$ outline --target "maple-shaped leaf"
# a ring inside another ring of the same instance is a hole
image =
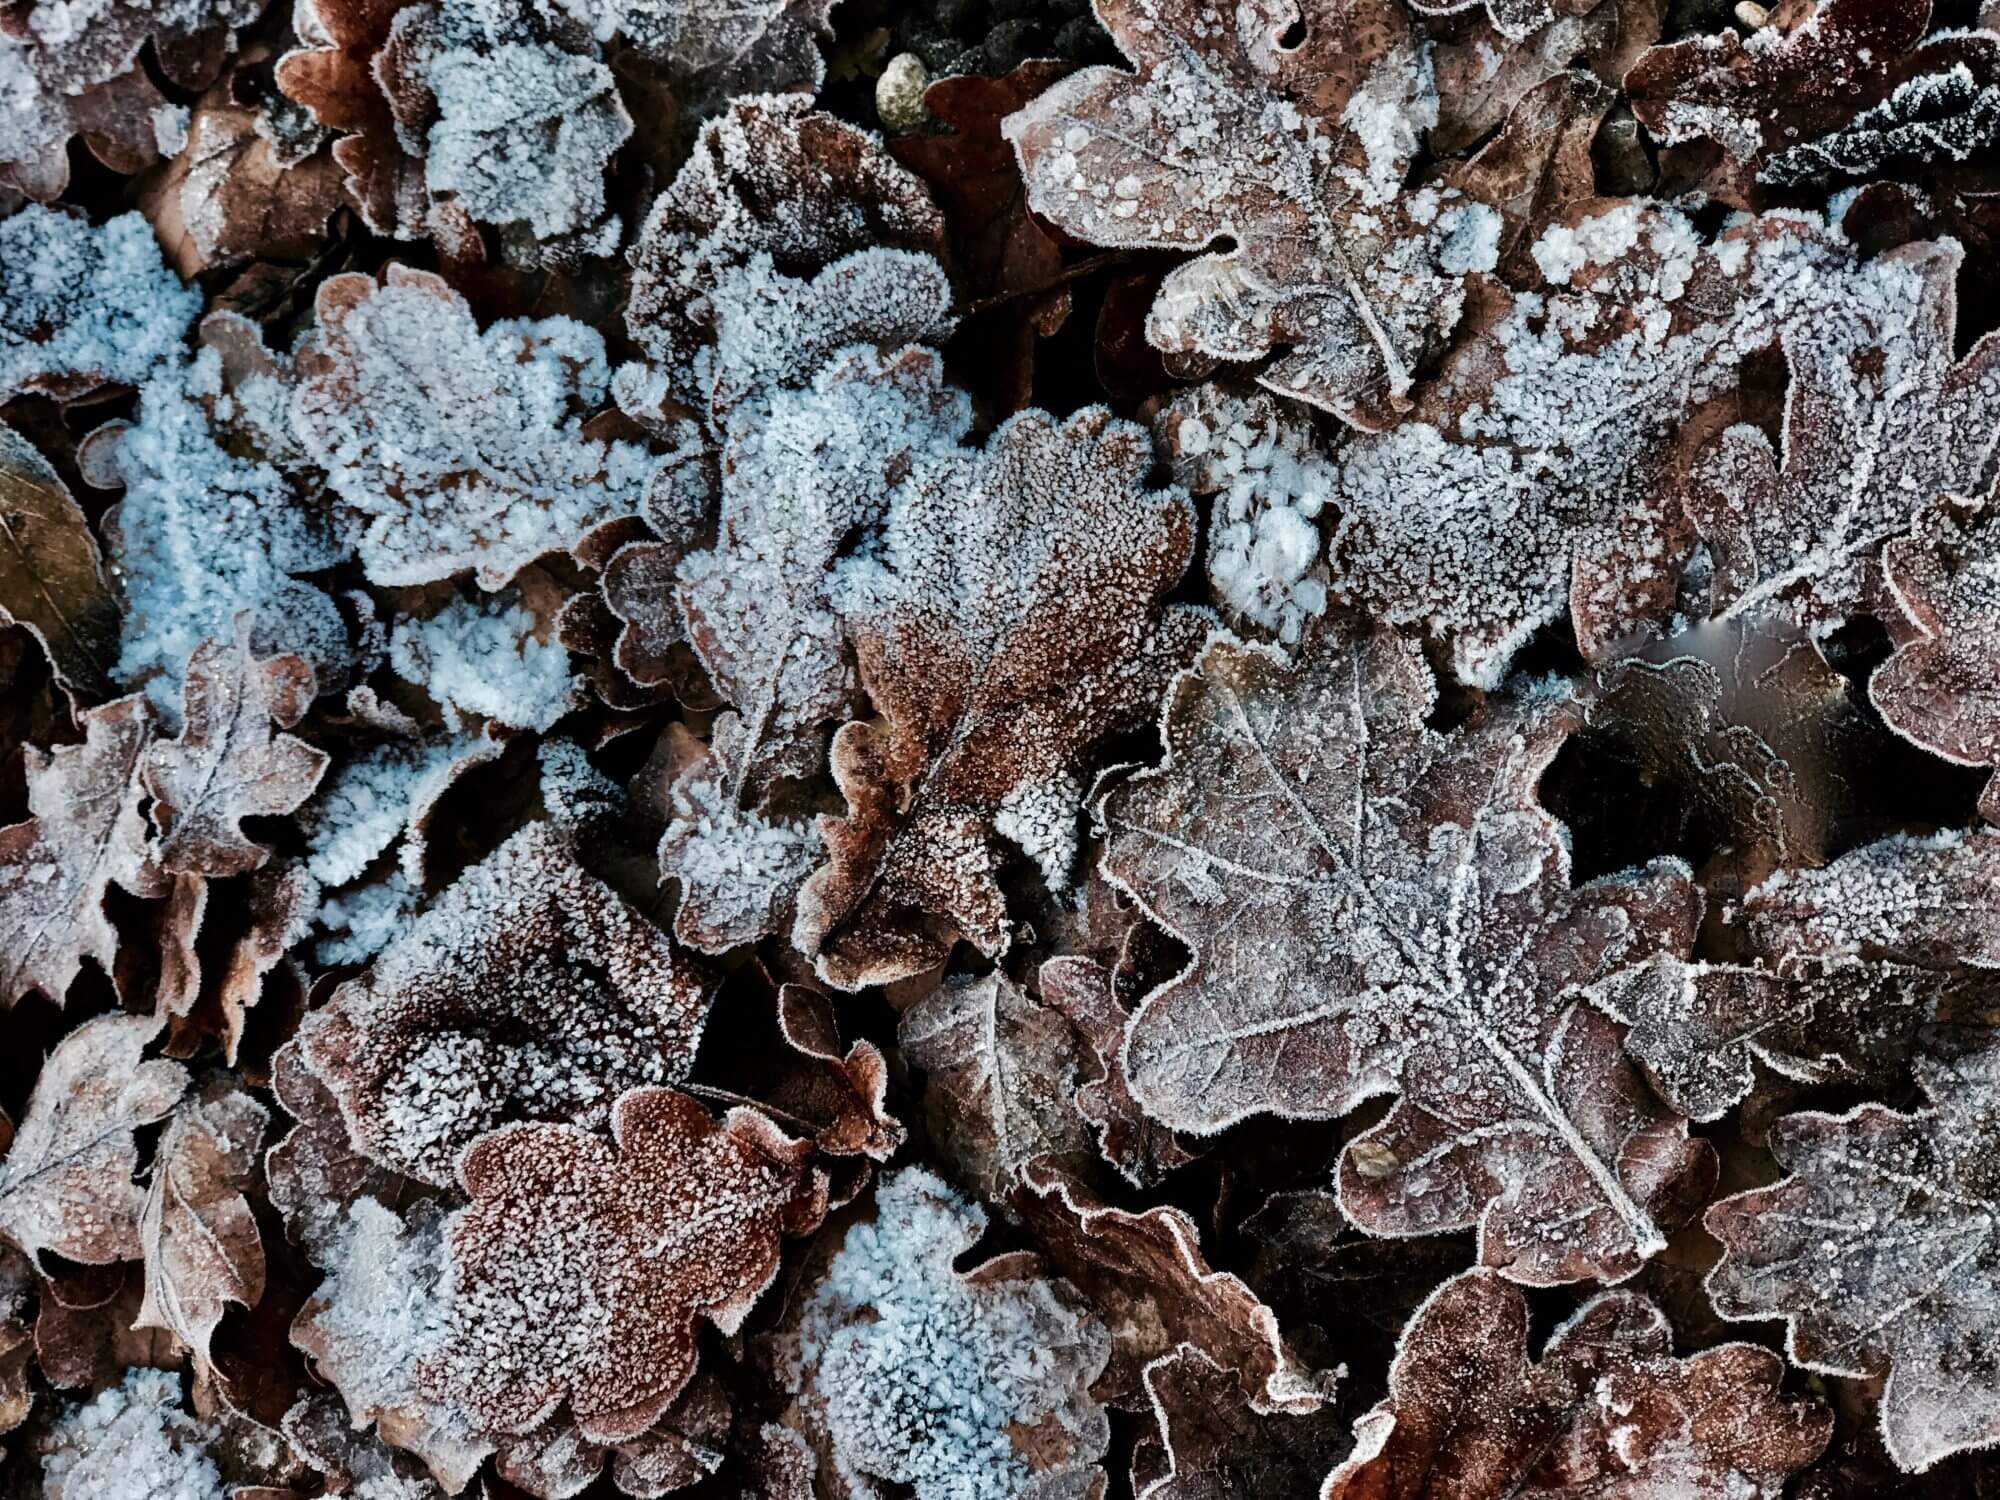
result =
[[[1349,1143],[1338,1176],[1343,1207],[1365,1231],[1402,1236],[1479,1226],[1482,1260],[1529,1284],[1630,1274],[1666,1244],[1662,1226],[1714,1170],[1712,1153],[1652,1098],[1623,1053],[1619,1027],[1578,1000],[1576,988],[1654,951],[1686,953],[1701,905],[1684,868],[1669,860],[1573,889],[1563,829],[1535,800],[1536,784],[1568,729],[1553,706],[1497,707],[1489,723],[1445,736],[1424,727],[1435,689],[1420,652],[1400,637],[1324,635],[1294,664],[1275,652],[1216,638],[1171,688],[1164,714],[1167,762],[1114,788],[1099,814],[1111,835],[1103,870],[1195,951],[1191,968],[1146,998],[1126,1041],[1131,1088],[1147,1110],[1173,1126],[1210,1133],[1260,1110],[1301,1117],[1337,1117],[1379,1092],[1401,1095],[1387,1118]]]
[[[545,821],[524,828],[440,895],[362,976],[345,982],[301,1027],[301,1058],[335,1095],[357,1146],[384,1166],[437,1187],[451,1184],[456,1158],[474,1140],[510,1120],[562,1119],[600,1126],[620,1093],[643,1085],[679,1082],[687,1074],[706,1014],[712,981],[653,924],[579,864],[567,837]]]
[[[876,248],[937,253],[944,249],[944,223],[920,180],[894,162],[874,138],[812,107],[809,97],[793,94],[737,99],[722,116],[704,126],[692,156],[652,208],[629,255],[633,269],[627,320],[634,341],[677,382],[698,374],[693,361],[715,337],[714,292],[729,286],[759,257],[783,278],[808,277],[849,255]]]
[[[88,521],[58,473],[23,436],[0,423],[0,513],[6,520],[0,531],[0,618],[29,629],[46,653],[59,680],[74,693],[101,698],[110,688],[109,668],[116,655],[118,613]]]
[[[1996,1101],[2000,1101],[2000,1051],[1989,1028],[1962,1031],[1933,1030],[1914,1070],[1930,1106],[1908,1114],[1868,1104],[1838,1116],[1814,1112],[1784,1116],[1772,1128],[1768,1144],[1786,1178],[1714,1204],[1705,1222],[1727,1251],[1707,1282],[1716,1310],[1728,1319],[1784,1318],[1793,1362],[1829,1374],[1886,1377],[1879,1410],[1882,1439],[1898,1467],[1919,1473],[1956,1451],[1991,1446],[2000,1435],[2000,1380],[1996,1380],[1991,1308],[2000,1291],[1999,1205],[1995,1198]]]
[[[755,1110],[736,1109],[718,1124],[698,1101],[669,1089],[647,1088],[623,1094],[611,1111],[611,1141],[571,1125],[508,1125],[481,1138],[459,1158],[459,1179],[471,1202],[451,1218],[446,1236],[452,1277],[447,1337],[418,1373],[427,1388],[448,1393],[485,1430],[519,1434],[547,1419],[565,1399],[586,1439],[613,1444],[642,1435],[669,1407],[695,1372],[697,1319],[732,1333],[777,1273],[781,1238],[815,1228],[826,1211],[825,1179],[806,1165],[811,1146],[787,1137]]]
[[[1887,588],[1902,618],[1888,620],[1897,651],[1869,678],[1869,696],[1889,726],[1918,745],[1959,765],[2000,765],[2000,584],[2000,531],[1995,527],[1996,505],[1990,497],[1985,503],[1946,504],[1922,517],[1910,534],[1893,538],[1882,548],[1881,565]],[[2000,777],[1983,791],[1979,809],[1989,823],[2000,824]]]
[[[1249,1403],[1235,1375],[1192,1344],[1183,1344],[1147,1365],[1143,1376],[1157,1434],[1141,1438],[1133,1456],[1132,1483],[1137,1500],[1226,1500],[1245,1495],[1309,1496],[1351,1443],[1341,1413],[1333,1404],[1306,1414],[1260,1413]]]
[[[1064,1284],[1041,1278],[1032,1255],[1003,1255],[962,1273],[953,1262],[977,1242],[986,1226],[985,1212],[919,1166],[886,1178],[876,1193],[874,1218],[852,1226],[801,1314],[797,1337],[798,1400],[808,1436],[823,1449],[832,1494],[851,1500],[880,1500],[900,1486],[918,1500],[951,1500],[960,1495],[1044,1497],[1048,1500],[1097,1500],[1105,1479],[1097,1465],[1110,1437],[1109,1422],[1089,1391],[1108,1354],[1107,1332]]]
[[[105,894],[113,882],[137,896],[163,895],[167,885],[147,845],[139,770],[153,732],[151,715],[142,696],[132,695],[84,712],[85,743],[45,752],[32,745],[23,748],[31,818],[0,830],[0,998],[10,1003],[32,988],[60,1003],[86,955],[109,974],[117,951],[117,934],[103,910]]]
[[[1653,48],[1640,58],[1625,79],[1634,113],[1650,132],[1671,146],[1701,140],[1715,142],[1747,176],[1780,186],[1870,171],[1901,156],[1922,161],[1960,159],[2000,138],[2000,36],[1988,30],[1944,31],[1926,38],[1932,21],[1932,0],[1822,0],[1817,6],[1792,8],[1805,19],[1789,32],[1757,31],[1749,42],[1730,29]]]
[[[145,1196],[132,1179],[139,1160],[135,1131],[166,1116],[180,1099],[188,1074],[177,1062],[143,1057],[158,1028],[150,1018],[113,1015],[87,1022],[64,1038],[44,1062],[20,1124],[0,1161],[0,1234],[37,1261],[47,1251],[90,1266],[138,1257]]]
[[[1090,1154],[1084,1121],[1071,1099],[1081,1067],[1081,1045],[1068,1020],[996,969],[984,977],[949,976],[902,1014],[896,1036],[905,1060],[929,1074],[924,1102],[934,1144],[956,1167],[956,1174],[987,1201],[1002,1199],[1030,1159],[1047,1154],[1078,1161]]]
[[[1749,1343],[1723,1344],[1682,1360],[1673,1357],[1673,1331],[1657,1307],[1635,1293],[1603,1293],[1586,1303],[1548,1338],[1538,1362],[1530,1359],[1528,1307],[1519,1290],[1487,1272],[1472,1271],[1447,1282],[1412,1316],[1391,1372],[1389,1397],[1355,1422],[1356,1449],[1325,1481],[1323,1500],[1582,1500],[1591,1496],[1740,1496],[1744,1500],[1777,1500],[1791,1475],[1818,1456],[1831,1434],[1833,1414],[1815,1401],[1781,1395],[1782,1360]]]
[[[1195,517],[1183,494],[1141,488],[1151,454],[1145,432],[1094,407],[1061,422],[1038,410],[1009,419],[979,454],[947,455],[920,467],[892,495],[880,543],[836,567],[831,596],[855,646],[863,685],[887,724],[848,723],[835,738],[831,761],[850,813],[819,822],[830,860],[802,888],[792,939],[828,982],[847,990],[919,972],[941,959],[961,934],[990,957],[1005,951],[1011,935],[997,878],[1002,836],[1035,859],[1052,888],[1066,887],[1075,856],[1083,756],[1106,734],[1145,722],[1167,677],[1189,657],[1207,622],[1202,612],[1161,604],[1192,555]]]
[[[1882,545],[1948,495],[1980,495],[1993,483],[2000,449],[2000,333],[1988,333],[1955,363],[1956,280],[1964,252],[1949,240],[1910,244],[1875,257],[1855,272],[1852,292],[1824,299],[1813,316],[1787,323],[1781,341],[1792,378],[1785,412],[1782,460],[1758,428],[1731,426],[1704,452],[1688,478],[1687,508],[1714,555],[1711,609],[1731,615],[1776,611],[1821,628],[1865,607]]]
[[[281,731],[299,722],[315,696],[315,674],[301,657],[286,655],[259,661],[252,651],[244,621],[233,644],[205,641],[189,660],[183,692],[183,727],[177,739],[155,741],[145,750],[139,777],[153,800],[150,816],[160,832],[158,861],[173,874],[239,875],[264,866],[271,850],[247,838],[241,825],[244,817],[284,815],[295,810],[313,793],[330,759],[329,753]]]
[[[302,378],[293,402],[292,423],[314,459],[327,467],[329,486],[357,518],[356,546],[370,581],[393,585],[435,582],[470,567],[484,587],[498,588],[543,553],[570,550],[598,527],[637,513],[659,461],[636,443],[592,437],[583,419],[607,394],[609,374],[601,335],[568,317],[498,322],[481,332],[466,301],[440,277],[391,263],[381,284],[356,272],[330,277],[316,292],[317,330],[297,358]]]
[[[1327,409],[1366,429],[1390,425],[1407,406],[1417,369],[1453,329],[1464,301],[1463,274],[1492,268],[1497,215],[1448,188],[1403,192],[1405,177],[1438,106],[1427,51],[1414,44],[1401,6],[1381,0],[1311,0],[1214,9],[1201,0],[1101,0],[1097,12],[1137,71],[1090,67],[1069,76],[1006,121],[1034,210],[1088,243],[1112,247],[1203,250],[1224,236],[1233,246],[1178,267],[1162,285],[1147,324],[1148,341],[1163,351],[1242,361],[1278,356],[1258,377],[1270,389]]]
[[[1304,1414],[1320,1408],[1332,1392],[1336,1372],[1311,1372],[1282,1335],[1276,1315],[1239,1276],[1212,1267],[1194,1220],[1177,1208],[1162,1205],[1137,1213],[1106,1204],[1051,1157],[1029,1162],[1008,1202],[1026,1224],[1052,1264],[1098,1309],[1113,1334],[1109,1361],[1093,1387],[1100,1399],[1123,1408],[1142,1410],[1149,1404],[1142,1378],[1146,1365],[1187,1343],[1230,1368],[1255,1412]]]
[[[211,1342],[229,1303],[252,1308],[264,1294],[265,1258],[252,1208],[245,1194],[258,1182],[260,1149],[270,1112],[244,1089],[227,1083],[214,1083],[182,1102],[160,1139],[138,1232],[145,1263],[145,1297],[135,1326],[163,1328],[191,1348],[199,1368],[213,1370]]]

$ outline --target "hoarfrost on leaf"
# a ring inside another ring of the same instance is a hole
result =
[[[65,1411],[39,1443],[43,1500],[223,1500],[230,1491],[208,1447],[217,1434],[181,1409],[180,1379],[170,1371],[132,1367],[116,1385]]]
[[[427,690],[436,702],[505,725],[545,732],[579,702],[567,651],[559,641],[538,639],[535,615],[503,596],[479,599],[454,598],[432,617],[399,621],[390,635],[390,663],[400,677]]]

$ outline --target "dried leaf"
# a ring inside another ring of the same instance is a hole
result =
[[[177,1062],[142,1057],[159,1028],[151,1019],[112,1014],[86,1023],[64,1038],[44,1063],[21,1123],[0,1163],[0,1233],[37,1262],[46,1251],[92,1266],[141,1256],[140,1222],[146,1197],[132,1180],[140,1160],[134,1132],[165,1117],[180,1099],[188,1074]]]
[[[259,1152],[271,1115],[251,1094],[230,1084],[211,1084],[181,1104],[161,1137],[139,1226],[139,1238],[145,1261],[145,1299],[134,1326],[163,1328],[192,1349],[198,1369],[213,1371],[211,1341],[229,1303],[252,1308],[264,1294],[265,1258],[247,1192],[259,1181]]]
[[[1123,1057],[1130,1016],[1116,995],[1112,972],[1086,958],[1057,956],[1042,963],[1038,980],[1044,1004],[1070,1021],[1095,1058],[1086,1062],[1084,1076],[1073,1094],[1076,1111],[1095,1134],[1100,1155],[1135,1187],[1153,1187],[1169,1172],[1194,1159],[1169,1130],[1147,1116],[1133,1096]]]
[[[1672,1330],[1655,1305],[1631,1293],[1604,1293],[1588,1302],[1550,1336],[1538,1363],[1530,1363],[1527,1301],[1518,1290],[1488,1273],[1474,1270],[1444,1284],[1410,1321],[1391,1374],[1391,1396],[1355,1422],[1356,1451],[1326,1479],[1324,1500],[1443,1500],[1578,1500],[1599,1495],[1729,1495],[1751,1500],[1778,1500],[1789,1477],[1820,1454],[1830,1435],[1833,1415],[1817,1403],[1779,1394],[1782,1362],[1767,1350],[1741,1343],[1720,1345],[1681,1361],[1672,1357]]]
[[[1259,1413],[1249,1402],[1234,1375],[1191,1344],[1183,1344],[1146,1366],[1144,1379],[1158,1438],[1142,1438],[1133,1461],[1133,1489],[1138,1500],[1224,1500],[1247,1495],[1282,1496],[1311,1494],[1350,1443],[1338,1410],[1330,1405],[1304,1415]]]
[[[1160,602],[1189,562],[1195,519],[1183,495],[1140,488],[1149,459],[1144,432],[1096,408],[1061,423],[1037,410],[1009,419],[979,455],[950,455],[919,467],[891,499],[880,548],[837,566],[831,595],[855,645],[863,683],[887,726],[851,722],[835,736],[832,763],[850,814],[820,821],[830,860],[802,889],[792,939],[828,982],[847,990],[920,972],[942,958],[960,934],[990,957],[1006,951],[1011,935],[997,878],[1001,835],[1034,858],[1051,888],[1066,887],[1076,852],[1081,757],[1105,734],[1142,723],[1166,677],[1190,654],[1206,620],[1197,612]],[[983,497],[978,510],[964,508],[966,493]]]
[[[162,867],[175,874],[240,875],[264,866],[272,851],[245,836],[243,818],[293,813],[313,793],[330,759],[328,753],[280,730],[296,724],[310,705],[317,687],[311,665],[295,655],[259,660],[253,654],[244,621],[232,646],[213,641],[198,647],[188,665],[184,691],[184,728],[174,741],[159,740],[146,749],[139,778],[153,800],[150,817],[160,832],[158,855]]]
[[[118,607],[107,585],[97,545],[86,519],[57,472],[24,437],[0,423],[0,618],[27,627],[48,655],[59,682],[82,697],[100,698],[110,691],[109,668],[116,655]]]
[[[1666,1244],[1662,1226],[1714,1171],[1712,1154],[1650,1097],[1622,1053],[1617,1027],[1577,1002],[1573,988],[1655,951],[1686,952],[1701,903],[1684,870],[1668,861],[1572,890],[1562,830],[1535,801],[1535,785],[1566,730],[1547,706],[1495,713],[1489,725],[1443,737],[1424,727],[1434,690],[1420,654],[1397,638],[1325,636],[1296,668],[1275,653],[1218,638],[1173,686],[1164,714],[1168,762],[1121,785],[1104,801],[1105,873],[1196,951],[1193,967],[1149,996],[1131,1023],[1126,1062],[1136,1098],[1166,1124],[1210,1133],[1258,1111],[1330,1118],[1389,1088],[1402,1096],[1388,1118],[1348,1144],[1339,1172],[1343,1207],[1364,1230],[1400,1236],[1479,1226],[1482,1260],[1529,1284],[1629,1275]]]
[[[1920,1473],[1954,1452],[1991,1445],[2000,1435],[2000,1383],[1993,1378],[1991,1307],[1995,1298],[1992,1185],[1996,1086],[2000,1088],[2000,1051],[1988,1030],[1965,1036],[1937,1032],[1915,1070],[1930,1106],[1910,1114],[1866,1104],[1842,1115],[1788,1114],[1773,1127],[1769,1144],[1786,1178],[1713,1205],[1705,1222],[1727,1251],[1707,1283],[1717,1312],[1731,1319],[1785,1318],[1792,1361],[1827,1374],[1888,1376],[1879,1407],[1882,1438],[1898,1467]]]

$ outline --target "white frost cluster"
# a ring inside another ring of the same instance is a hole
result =
[[[316,946],[317,955],[322,965],[335,966],[366,963],[395,940],[410,926],[423,894],[398,869],[385,880],[323,898],[314,918],[325,933]]]
[[[122,1382],[60,1416],[41,1444],[44,1500],[222,1500],[226,1492],[220,1472],[207,1450],[208,1428],[181,1410],[179,1379],[168,1371],[137,1368],[128,1370]]]
[[[391,637],[390,663],[403,679],[425,688],[438,703],[513,727],[545,731],[575,706],[576,696],[567,650],[560,642],[535,639],[536,618],[520,605],[492,598],[456,599],[429,619],[399,621]]]
[[[1333,466],[1317,453],[1308,430],[1242,403],[1214,428],[1196,416],[1182,419],[1175,435],[1182,454],[1200,461],[1207,483],[1218,486],[1207,567],[1220,602],[1249,621],[1273,631],[1288,645],[1298,642],[1305,621],[1322,613],[1328,599],[1325,578],[1309,576],[1321,558],[1322,540],[1316,522],[1336,482]]]
[[[150,227],[138,212],[128,212],[95,227],[79,217],[31,203],[0,222],[0,399],[8,398],[38,382],[71,378],[139,384],[159,365],[176,354],[202,303],[199,290],[185,287],[163,263]],[[0,115],[9,101],[0,95]]]
[[[822,1403],[836,1462],[860,1494],[873,1492],[864,1475],[910,1486],[918,1500],[1004,1500],[1029,1493],[1034,1476],[1008,1434],[1009,1425],[1032,1426],[1073,1400],[1072,1371],[1057,1356],[1061,1347],[1088,1344],[1100,1369],[1109,1346],[1102,1329],[1064,1308],[1046,1282],[970,1284],[951,1264],[982,1233],[986,1215],[931,1173],[908,1167],[880,1185],[876,1221],[853,1226],[804,1317],[800,1343],[814,1397]]]
[[[480,754],[481,742],[475,737],[457,736],[421,743],[395,743],[374,747],[348,760],[328,780],[300,818],[308,839],[308,869],[315,878],[329,886],[351,882],[406,829],[416,812],[437,798],[457,766]]]

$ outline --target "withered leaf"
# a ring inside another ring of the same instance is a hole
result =
[[[1390,425],[1408,406],[1417,368],[1454,328],[1464,299],[1462,273],[1492,268],[1492,212],[1449,189],[1402,190],[1426,117],[1420,101],[1432,90],[1428,53],[1413,42],[1401,7],[1383,0],[1326,0],[1214,10],[1200,0],[1122,0],[1099,13],[1137,72],[1092,67],[1070,75],[1006,121],[1033,209],[1087,242],[1114,247],[1205,250],[1221,236],[1234,243],[1226,253],[1209,252],[1167,276],[1148,320],[1147,339],[1160,350],[1237,361],[1279,356],[1258,378],[1272,390],[1319,405],[1368,430]],[[1294,46],[1286,35],[1295,21],[1305,34]]]
[[[1898,1467],[1920,1473],[1954,1452],[1991,1445],[2000,1434],[2000,1382],[1995,1379],[1992,1306],[2000,1295],[2000,1205],[1995,1202],[1996,1098],[2000,1098],[2000,1050],[1990,1030],[1961,1034],[1939,1029],[1914,1066],[1930,1106],[1906,1115],[1872,1103],[1838,1116],[1808,1112],[1785,1116],[1773,1127],[1768,1146],[1788,1175],[1780,1182],[1723,1200],[1709,1210],[1706,1225],[1727,1250],[1707,1282],[1715,1308],[1727,1319],[1784,1318],[1792,1361],[1828,1374],[1887,1376],[1879,1407],[1882,1438]]]
[[[1386,1090],[1402,1095],[1389,1117],[1350,1143],[1339,1168],[1342,1206],[1364,1230],[1402,1236],[1479,1226],[1482,1260],[1529,1284],[1629,1275],[1666,1244],[1662,1226],[1715,1171],[1711,1151],[1651,1097],[1623,1053],[1618,1027],[1577,1000],[1573,989],[1653,951],[1686,952],[1701,904],[1683,868],[1668,861],[1572,889],[1563,831],[1535,800],[1536,783],[1567,730],[1552,706],[1496,707],[1490,723],[1445,736],[1425,728],[1434,685],[1417,649],[1394,636],[1344,637],[1328,631],[1294,665],[1275,652],[1216,638],[1171,689],[1164,717],[1168,762],[1121,785],[1104,801],[1105,873],[1196,951],[1191,969],[1149,995],[1132,1022],[1126,1052],[1133,1093],[1150,1112],[1177,1127],[1210,1133],[1258,1111],[1328,1118]]]
[[[191,1348],[199,1368],[212,1368],[211,1341],[229,1303],[253,1307],[264,1293],[265,1258],[255,1218],[245,1194],[259,1181],[259,1152],[270,1112],[245,1090],[226,1082],[208,1085],[182,1102],[159,1141],[138,1232],[145,1265],[145,1298],[135,1326],[163,1328]]]
[[[547,822],[530,824],[452,884],[363,975],[339,986],[329,1004],[307,1017],[300,1034],[300,1057],[335,1095],[357,1146],[386,1167],[435,1186],[449,1186],[460,1151],[508,1120],[560,1119],[601,1126],[619,1093],[643,1085],[679,1082],[687,1074],[707,1011],[712,982],[647,919],[580,866],[567,838]]]
[[[611,1141],[569,1125],[508,1125],[478,1140],[459,1160],[459,1178],[471,1202],[451,1218],[447,1233],[452,1280],[447,1337],[420,1370],[420,1381],[471,1413],[479,1427],[504,1434],[531,1431],[566,1400],[585,1439],[613,1445],[644,1434],[668,1409],[695,1372],[697,1318],[733,1332],[777,1273],[781,1238],[815,1228],[825,1211],[825,1179],[806,1165],[811,1147],[788,1138],[756,1111],[738,1108],[718,1124],[698,1101],[668,1089],[638,1089],[622,1096],[611,1112]]]
[[[45,752],[32,745],[24,748],[31,818],[0,831],[0,976],[0,997],[11,1003],[32,988],[60,1003],[86,955],[109,973],[117,950],[117,935],[103,910],[104,895],[113,881],[137,896],[163,894],[166,882],[147,848],[139,769],[154,729],[145,698],[134,694],[83,713],[84,743]]]
[[[46,651],[59,680],[76,694],[93,698],[104,696],[110,688],[109,668],[117,656],[118,608],[104,574],[99,551],[86,519],[57,472],[23,436],[0,423],[0,616],[31,631]]]
[[[830,592],[855,646],[863,684],[887,724],[849,723],[835,737],[832,764],[850,813],[819,821],[830,859],[801,890],[792,940],[831,985],[847,990],[924,971],[962,935],[990,957],[1006,951],[1011,934],[997,877],[1003,836],[1035,859],[1051,888],[1067,886],[1075,856],[1082,756],[1105,734],[1143,722],[1169,674],[1190,655],[1206,624],[1200,612],[1161,603],[1192,554],[1195,518],[1184,495],[1142,489],[1150,448],[1145,432],[1095,407],[1060,423],[1040,410],[1010,418],[979,453],[936,455],[892,495],[880,547],[839,563]]]
[[[1038,975],[1043,1002],[1070,1022],[1093,1054],[1073,1095],[1076,1109],[1095,1135],[1099,1154],[1134,1186],[1152,1186],[1167,1173],[1193,1159],[1178,1142],[1172,1131],[1150,1118],[1134,1099],[1125,1069],[1124,1046],[1130,1017],[1118,1000],[1112,972],[1088,958],[1065,956],[1046,960]]]
[[[1816,1402],[1781,1395],[1782,1362],[1767,1350],[1739,1342],[1707,1349],[1685,1360],[1673,1358],[1673,1332],[1656,1306],[1633,1293],[1604,1293],[1588,1302],[1550,1337],[1538,1362],[1531,1362],[1527,1302],[1517,1289],[1487,1272],[1470,1271],[1444,1284],[1410,1320],[1391,1374],[1391,1395],[1355,1423],[1356,1449],[1325,1481],[1324,1500],[1580,1500],[1593,1496],[1731,1495],[1750,1500],[1778,1500],[1790,1476],[1819,1455],[1831,1432],[1832,1414]]]
[[[1072,1100],[1082,1060],[1079,1041],[1068,1020],[996,969],[984,977],[949,976],[902,1014],[897,1040],[905,1059],[930,1074],[924,1099],[934,1141],[982,1199],[1003,1198],[1030,1159],[1047,1154],[1075,1160],[1090,1153],[1083,1120]]]
[[[146,1199],[132,1178],[140,1160],[134,1132],[167,1116],[181,1097],[188,1074],[177,1062],[143,1057],[159,1026],[150,1019],[112,1014],[86,1023],[65,1037],[45,1061],[22,1120],[0,1164],[0,1233],[32,1258],[50,1252],[91,1266],[140,1257],[140,1222]]]
[[[1133,1489],[1138,1500],[1231,1500],[1238,1496],[1311,1495],[1350,1443],[1339,1409],[1331,1404],[1308,1414],[1260,1413],[1248,1401],[1235,1376],[1193,1345],[1183,1344],[1146,1366],[1143,1378],[1158,1436],[1142,1438],[1133,1459]]]
[[[232,645],[210,640],[197,648],[188,664],[184,689],[184,725],[177,739],[156,741],[145,750],[139,777],[153,800],[150,816],[160,832],[158,860],[169,873],[223,876],[241,874],[263,867],[271,851],[244,835],[243,818],[293,813],[312,794],[330,760],[327,752],[281,731],[299,722],[315,695],[316,675],[304,658],[287,654],[259,661],[251,650],[247,629],[240,629]]]

